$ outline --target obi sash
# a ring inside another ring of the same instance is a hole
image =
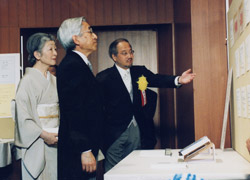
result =
[[[38,114],[42,127],[42,129],[48,132],[53,133],[58,133],[59,121],[59,105],[58,103],[54,103],[52,104],[40,104],[37,106],[37,110]]]

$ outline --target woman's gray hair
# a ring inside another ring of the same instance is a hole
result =
[[[44,46],[47,41],[54,41],[55,43],[55,38],[52,34],[42,33],[36,33],[34,34],[28,38],[27,45],[27,50],[29,54],[28,57],[28,62],[33,66],[36,62],[37,59],[35,58],[34,53],[36,51],[42,54],[42,50]]]
[[[82,22],[86,22],[86,18],[84,17],[74,17],[76,18],[72,18],[64,20],[61,25],[57,33],[57,38],[62,45],[66,51],[69,50],[75,49],[75,44],[72,38],[73,35],[79,35],[82,27]]]

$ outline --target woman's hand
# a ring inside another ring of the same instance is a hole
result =
[[[43,130],[40,136],[44,141],[45,143],[49,145],[53,145],[57,144],[58,140],[57,136],[58,138],[58,133],[50,133],[46,131]]]

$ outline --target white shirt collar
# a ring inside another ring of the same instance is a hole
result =
[[[87,57],[82,53],[81,52],[76,50],[71,50],[74,52],[78,54],[83,60],[86,64],[86,65],[91,64]]]
[[[117,68],[122,78],[123,76],[124,78],[125,74],[129,73],[130,75],[130,68],[126,69],[126,70],[120,67],[116,64],[115,65]]]

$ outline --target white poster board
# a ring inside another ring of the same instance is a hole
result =
[[[17,87],[20,80],[20,54],[16,53],[12,53],[14,54],[0,54],[0,118],[4,118],[11,117],[11,112],[10,108],[11,106],[11,101],[15,96],[15,92]]]

